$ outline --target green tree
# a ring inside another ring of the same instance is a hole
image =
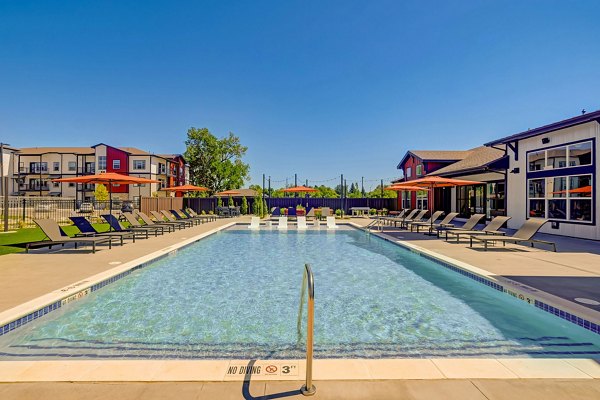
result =
[[[256,196],[253,199],[253,214],[257,216],[261,216],[261,205],[262,205],[260,197]]]
[[[234,201],[231,195],[230,197],[229,195],[228,200],[228,206],[232,207],[235,206]]]
[[[263,200],[262,203],[262,217],[263,217],[269,214],[269,212],[266,200]]]
[[[97,184],[95,188],[94,195],[96,201],[108,201],[109,199],[109,193],[105,185],[101,184]]]
[[[188,130],[187,135],[185,157],[189,165],[191,184],[208,187],[211,194],[225,190],[240,188],[249,177],[249,165],[242,162],[242,158],[247,151],[247,147],[241,145],[239,138],[230,132],[228,136],[221,139],[217,138],[206,128],[197,129],[193,127]]]
[[[223,205],[222,199],[223,198],[219,197],[217,199],[217,207],[222,207]]]
[[[319,186],[315,186],[314,188],[318,190],[318,191],[311,194],[312,197],[333,198],[339,198],[340,196],[335,190],[327,186],[323,185]]]
[[[359,189],[359,187],[357,183],[352,183],[349,190],[348,195],[349,198],[358,198],[362,197],[362,195]]]
[[[254,185],[250,185],[249,188],[250,189],[254,190],[258,196],[262,197],[262,187],[261,185],[253,184]]]
[[[367,197],[372,198],[381,198],[381,185],[378,185],[375,189],[367,194]],[[395,198],[397,197],[397,193],[395,191],[385,190],[383,192],[383,197],[386,198]]]
[[[245,215],[248,214],[248,203],[246,197],[244,197],[246,196],[242,197],[241,208],[240,210],[241,214]]]

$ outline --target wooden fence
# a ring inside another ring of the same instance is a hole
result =
[[[141,200],[141,211],[147,214],[151,211],[155,211],[176,209],[177,210],[183,208],[183,197],[143,197]]]

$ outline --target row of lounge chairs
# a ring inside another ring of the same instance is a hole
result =
[[[320,209],[321,219],[332,216],[332,212],[331,208],[327,207],[321,207]],[[316,219],[316,213],[315,208],[311,207],[307,209],[305,216],[307,220]],[[282,216],[280,207],[272,207],[270,215],[273,220]],[[289,207],[287,213],[287,218],[294,217],[298,217],[296,207]]]
[[[297,230],[305,230],[309,227],[306,216],[297,216]],[[284,216],[280,216],[276,226],[278,230],[288,230],[288,217]],[[337,229],[338,227],[335,220],[335,217],[329,215],[326,219],[326,223],[327,229]],[[255,230],[260,229],[260,217],[252,217],[251,222],[248,228]],[[315,220],[313,224],[314,227],[319,228],[320,224],[319,220]]]
[[[156,236],[193,226],[217,219],[213,216],[199,215],[190,209],[182,210],[164,210],[151,212],[153,219],[141,211],[135,214],[128,212],[121,214],[129,223],[129,227],[124,227],[116,216],[111,214],[102,215],[103,219],[109,224],[111,230],[104,232],[99,232],[85,216],[74,216],[70,218],[79,231],[75,236],[68,236],[54,219],[38,219],[34,220],[46,237],[46,240],[17,244],[25,248],[27,252],[31,249],[43,247],[51,248],[57,244],[63,246],[68,243],[73,243],[76,249],[79,244],[92,245],[92,253],[95,253],[97,244],[108,244],[109,250],[115,240],[122,246],[125,240],[130,239],[134,242],[139,238],[148,238],[152,235]]]
[[[500,230],[511,217],[503,216],[496,216],[484,227],[480,230],[475,228],[485,216],[484,214],[474,214],[460,227],[455,227],[452,221],[457,217],[458,213],[448,213],[440,222],[436,222],[443,214],[442,210],[434,212],[429,219],[424,219],[429,210],[403,210],[397,217],[377,217],[378,221],[383,224],[393,225],[400,228],[418,232],[422,228],[426,228],[431,235],[435,231],[438,239],[443,232],[446,241],[456,237],[457,244],[462,237],[469,237],[470,247],[476,242],[482,243],[486,252],[490,243],[501,242],[504,246],[508,243],[524,243],[534,247],[535,243],[550,245],[556,252],[556,243],[532,238],[548,220],[536,218],[530,218],[511,236]]]

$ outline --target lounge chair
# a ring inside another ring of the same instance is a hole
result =
[[[40,219],[34,221],[53,244],[74,243],[76,248],[79,243],[88,244],[92,244],[92,253],[95,253],[96,248],[96,244],[104,243],[108,243],[109,249],[112,247],[112,237],[79,237],[73,238],[68,236],[64,236],[58,223],[52,219]]]
[[[163,214],[156,211],[150,211],[150,212],[155,219],[157,224],[162,225],[170,225],[180,230],[185,228],[189,225],[188,224],[184,222],[175,221],[175,220],[171,221],[165,220],[165,216]],[[144,222],[148,223],[143,217],[141,218],[145,221]],[[141,212],[137,214],[141,216]]]
[[[194,222],[189,220],[177,219],[172,215],[170,211],[164,210],[160,210],[160,213],[154,214],[154,212],[152,212],[155,217],[159,220],[160,220],[158,216],[162,214],[167,221],[170,222],[179,222],[185,224],[185,227],[192,227],[194,226]]]
[[[88,221],[86,217],[80,216],[68,217],[75,225],[80,231],[80,234],[76,234],[75,236],[83,236],[87,237],[91,236],[95,237],[100,236],[106,236],[120,239],[120,245],[124,245],[124,239],[131,239],[135,244],[135,234],[131,232],[118,232],[114,231],[100,232]]]
[[[485,252],[488,248],[488,242],[496,242],[494,241],[502,242],[505,247],[507,242],[516,244],[524,242],[530,244],[533,248],[535,243],[541,243],[550,245],[553,247],[553,251],[556,252],[556,244],[553,242],[541,240],[533,239],[533,237],[546,222],[549,222],[545,219],[533,218],[529,218],[512,236],[490,235],[470,235],[470,247],[473,247],[473,240],[483,242]]]
[[[130,222],[130,228],[124,228],[120,223],[118,219],[114,215],[110,214],[104,214],[100,217],[104,218],[111,227],[112,230],[116,232],[131,232],[135,234],[143,234],[147,240],[151,231],[156,237],[160,232],[161,236],[165,231],[161,228],[142,227],[137,220],[135,222],[140,226],[135,226]],[[134,220],[135,219],[131,213],[123,213],[123,215],[126,219],[130,214]]]
[[[304,216],[298,216],[297,219],[297,230],[306,230],[307,228],[306,217]]]
[[[331,216],[328,216],[326,219],[327,229],[337,229],[338,227],[336,224],[335,217]]]
[[[452,235],[456,236],[457,244],[460,240],[460,237],[463,236],[476,235],[481,234],[504,235],[505,232],[498,230],[512,217],[501,216],[497,216],[490,221],[482,230],[446,230],[446,241],[448,241],[448,235]]]
[[[254,216],[251,218],[251,222],[249,226],[248,225],[248,229],[251,229],[256,230],[260,228],[260,219],[258,216]]]
[[[279,230],[287,230],[288,226],[288,221],[286,216],[280,216],[278,220],[278,226],[277,226]]]
[[[168,211],[175,219],[176,220],[185,221],[189,221],[192,225],[198,225],[202,223],[201,219],[191,218],[184,214],[182,215],[181,211],[178,211],[174,209],[172,209]]]
[[[137,211],[137,215],[141,218],[144,224],[140,224],[137,218],[133,217],[137,224],[137,226],[148,227],[160,227],[167,230],[169,232],[173,232],[177,229],[182,229],[182,224],[177,224],[169,223],[165,221],[161,222],[155,222],[146,214],[140,211]],[[130,223],[134,224],[131,220]]]
[[[370,218],[381,220],[383,224],[387,224],[391,226],[393,222],[395,228],[399,222],[401,224],[406,220],[412,220],[415,216],[420,210],[416,209],[408,212],[408,210],[404,210],[399,215],[394,217],[388,216],[371,216]]]
[[[311,207],[307,210],[306,215],[307,221],[310,218],[315,218],[315,209],[312,207]]]
[[[193,209],[189,208],[180,210],[184,213],[184,214],[194,218],[200,219],[203,223],[204,221],[208,222],[215,221],[217,220],[216,216],[215,216],[211,214],[200,214],[196,213]]]
[[[446,215],[443,220],[438,223],[432,223],[434,224],[426,223],[413,223],[411,227],[416,227],[416,231],[419,232],[420,227],[427,228],[431,234],[435,228],[436,229],[446,227],[452,227],[453,225],[451,224],[452,220],[460,213],[454,212]]]
[[[289,207],[288,210],[288,215],[287,213],[288,218],[293,217],[297,217],[297,212],[296,207]]]
[[[321,219],[327,219],[325,218],[331,215],[331,211],[329,207],[321,207]]]
[[[432,226],[434,222],[444,214],[444,212],[442,211],[435,211],[431,216],[430,218],[424,221],[420,221],[418,220],[405,222],[405,226],[408,230],[409,226],[412,233],[414,225],[415,226],[425,226],[427,225]],[[417,232],[419,231],[417,227]]]
[[[440,227],[436,230],[439,238],[440,231],[462,231],[473,230],[480,220],[485,217],[485,214],[473,214],[461,227],[448,226]],[[447,240],[447,234],[446,237]]]
[[[425,217],[429,211],[430,210],[419,210],[417,214],[412,219],[407,217],[400,223],[400,227],[406,229],[410,223],[417,222],[424,222]]]

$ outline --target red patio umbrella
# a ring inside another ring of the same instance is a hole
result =
[[[192,192],[199,191],[199,192],[203,191],[207,191],[210,189],[203,187],[197,186],[189,184],[185,184],[187,185],[182,185],[173,187],[165,188],[164,188],[160,190],[175,192],[185,192],[183,193]]]
[[[283,190],[283,192],[290,193],[299,193],[303,192],[307,193],[312,192],[318,192],[318,190],[316,189],[304,186],[295,186],[297,187],[288,188]]]

